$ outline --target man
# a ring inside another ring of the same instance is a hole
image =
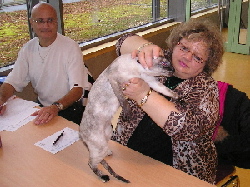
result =
[[[37,116],[33,122],[38,125],[47,123],[56,116],[60,115],[79,124],[80,123],[83,110],[83,106],[77,102],[83,94],[83,89],[87,83],[87,73],[84,73],[84,66],[82,58],[82,54],[78,44],[71,39],[57,33],[58,24],[56,11],[49,3],[39,3],[33,7],[30,20],[30,24],[37,36],[25,44],[20,51],[16,62],[12,71],[8,76],[0,88],[0,115],[2,115],[8,105],[4,107],[4,103],[13,95],[15,91],[20,92],[30,81],[38,97],[38,101],[43,107],[32,115]]]

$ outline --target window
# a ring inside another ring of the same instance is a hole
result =
[[[168,21],[169,11],[173,6],[178,7],[182,6],[181,10],[185,9],[185,0],[70,0],[64,0],[61,2],[74,2],[72,3],[63,3],[63,18],[65,35],[84,45],[98,41],[102,36],[102,40],[108,38],[112,35],[118,35],[122,33],[122,31],[135,28],[136,29],[150,26],[153,27],[155,23],[164,23],[164,21]],[[26,7],[22,10],[11,12],[4,12],[6,4],[3,4],[2,10],[0,10],[0,52],[1,50],[0,59],[0,67],[13,63],[16,60],[18,52],[24,43],[25,43],[30,39],[27,21],[27,12]],[[212,0],[191,0],[191,10],[195,11],[209,7],[218,1]],[[15,0],[11,1],[16,4],[26,3],[26,0]],[[180,14],[186,11],[175,11]],[[51,3],[54,0],[50,0]],[[12,6],[9,3],[8,6]]]
[[[75,3],[74,7],[69,8],[68,4],[64,4],[64,10],[68,9],[69,11],[65,12],[63,17],[64,23],[64,27],[65,35],[79,42],[83,42],[89,41],[93,39],[101,37],[122,31],[128,29],[141,26],[148,23],[152,23],[154,21],[162,19],[167,17],[167,0],[163,0],[159,1],[159,8],[160,12],[158,17],[153,20],[152,12],[152,0],[104,0],[94,0],[90,1],[84,1]],[[75,10],[70,10],[72,8]]]
[[[218,3],[218,0],[191,0],[191,10],[192,12],[195,11],[202,9],[208,8],[213,6],[214,5]]]

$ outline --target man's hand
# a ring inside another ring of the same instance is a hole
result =
[[[6,109],[6,106],[2,106],[1,104],[0,109],[0,116],[3,115]]]
[[[0,149],[2,146],[1,135],[0,138]]]
[[[53,105],[50,106],[44,107],[43,107],[38,111],[37,111],[30,115],[33,116],[37,116],[34,121],[35,124],[38,125],[44,124],[49,122],[51,120],[56,116],[58,116],[58,110],[57,106]]]
[[[0,116],[3,115],[6,110],[6,108],[7,102],[3,103],[4,102],[0,101],[1,105],[0,103]]]

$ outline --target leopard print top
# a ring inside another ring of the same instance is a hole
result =
[[[212,184],[215,182],[217,162],[217,153],[212,138],[215,127],[219,117],[219,95],[217,83],[213,78],[208,76],[202,72],[197,76],[186,80],[179,84],[174,90],[178,95],[179,99],[170,99],[176,106],[180,113],[175,112],[171,112],[163,128],[164,132],[171,136],[173,153],[173,167],[189,174],[197,177]],[[123,111],[118,120],[117,126],[112,137],[112,140],[116,141],[123,145],[127,145],[129,139],[145,114],[143,110],[133,101],[129,99],[129,103],[132,109],[132,115],[129,121],[123,121]],[[166,82],[166,77],[160,77],[159,82]]]

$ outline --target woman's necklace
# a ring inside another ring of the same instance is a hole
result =
[[[167,77],[167,79],[164,85],[170,89],[172,90],[176,88],[179,84],[180,83],[184,81],[184,79],[182,79],[172,76],[174,77]]]
[[[38,45],[38,51],[39,55],[42,60],[42,62],[43,64],[45,60],[49,53],[51,49],[51,46],[47,48],[46,49],[47,53],[45,55],[41,55],[41,54],[43,51],[40,53],[40,45]]]
[[[166,85],[169,89],[173,90],[176,86],[177,85],[171,86],[170,81],[171,78],[168,77],[166,83]]]

